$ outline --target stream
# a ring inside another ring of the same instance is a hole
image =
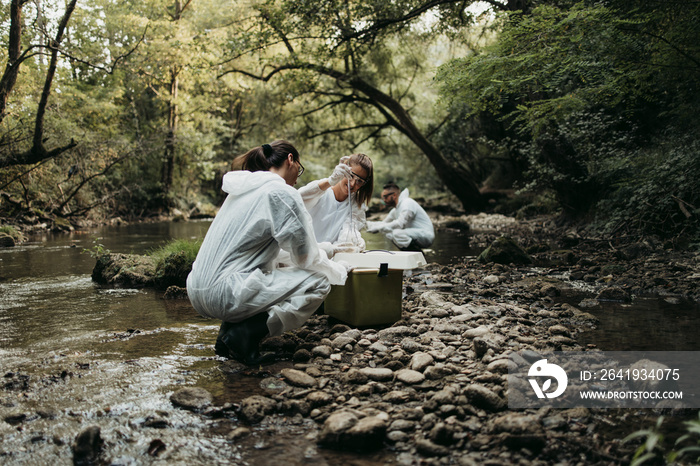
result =
[[[210,223],[206,221],[187,222],[134,224],[54,235],[35,236],[20,246],[0,250],[0,377],[0,464],[72,464],[71,446],[77,434],[93,424],[99,426],[111,464],[268,464],[277,461],[289,464],[343,464],[362,465],[395,464],[395,457],[387,449],[367,456],[319,449],[312,438],[307,438],[310,420],[301,418],[284,435],[264,440],[230,440],[228,434],[237,422],[233,413],[222,410],[215,416],[204,416],[173,407],[169,399],[173,391],[186,386],[201,386],[212,393],[217,407],[261,392],[260,378],[230,377],[212,350],[220,322],[199,317],[187,300],[164,300],[158,291],[102,288],[93,283],[90,276],[97,251],[143,254],[175,238],[203,238]],[[667,305],[662,299],[639,299],[629,304],[607,303],[593,312],[602,321],[597,330],[580,335],[580,344],[593,344],[604,350],[696,350],[700,321],[697,304]],[[447,265],[466,256],[475,256],[481,251],[470,248],[468,234],[439,231],[432,249],[424,251],[427,261]],[[396,249],[380,235],[365,235],[368,249]],[[145,452],[162,441],[166,452],[152,456]],[[292,367],[292,362],[279,362],[274,367]]]

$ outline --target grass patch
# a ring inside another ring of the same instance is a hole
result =
[[[194,262],[195,259],[202,243],[202,239],[193,240],[185,239],[177,239],[171,241],[160,247],[148,252],[148,255],[154,259],[156,265],[163,263],[166,258],[174,254],[183,253],[185,258],[190,262]]]
[[[0,225],[0,236],[9,236],[13,239],[15,243],[23,243],[26,239],[20,230],[13,226],[7,225]]]

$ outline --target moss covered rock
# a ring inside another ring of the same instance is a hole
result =
[[[156,267],[154,281],[156,287],[164,290],[171,286],[175,286],[183,288],[186,287],[186,279],[192,268],[192,261],[184,251],[168,254]]]
[[[152,257],[132,254],[123,254],[109,253],[99,257],[92,273],[92,280],[101,284],[133,288],[149,287],[154,285],[155,267],[155,263]]]
[[[493,262],[501,264],[515,264],[524,265],[533,263],[532,259],[513,239],[503,236],[496,240],[478,256],[478,260],[483,263]]]

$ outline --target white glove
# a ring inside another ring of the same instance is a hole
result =
[[[335,254],[335,250],[333,245],[329,242],[320,242],[322,243],[318,243],[318,247],[321,251],[325,252],[328,258],[331,259]]]
[[[384,224],[384,222],[371,221],[367,221],[367,232],[372,233],[377,233],[381,231],[382,227]]]
[[[354,266],[347,262],[340,260],[342,261],[337,261],[337,263],[345,268],[347,273],[350,273],[354,268]]]
[[[352,175],[352,171],[349,165],[343,164],[345,163],[341,163],[336,166],[331,175],[328,179],[329,184],[332,186],[336,185],[344,179],[350,179]]]

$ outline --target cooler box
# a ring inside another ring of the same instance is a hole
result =
[[[344,261],[356,266],[349,274],[345,286],[333,285],[324,305],[325,313],[353,326],[369,326],[391,324],[401,319],[402,307],[402,287],[403,271],[426,265],[424,255],[419,252],[395,251],[368,251],[363,253],[337,253],[333,261]]]

